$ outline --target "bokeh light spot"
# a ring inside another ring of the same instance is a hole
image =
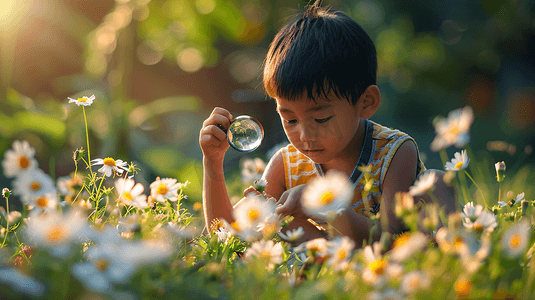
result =
[[[202,53],[196,48],[191,47],[183,50],[178,53],[177,58],[177,63],[181,69],[187,72],[195,72],[201,69],[204,63],[204,59]]]

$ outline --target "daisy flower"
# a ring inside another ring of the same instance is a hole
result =
[[[414,270],[405,274],[401,280],[400,289],[403,293],[408,294],[412,294],[420,290],[425,290],[429,287],[431,282],[429,278],[429,274],[424,273],[423,271],[418,271]]]
[[[102,158],[95,159],[91,161],[91,165],[102,165],[102,167],[97,171],[103,173],[108,177],[117,175],[122,175],[124,171],[125,172],[128,172],[129,168],[127,166],[127,162],[123,162],[121,159],[115,160],[110,157],[106,157],[108,158],[100,159]]]
[[[136,202],[136,204],[140,202],[143,203],[143,202],[136,199],[138,198],[145,198],[146,201],[146,196],[142,195],[144,188],[141,183],[135,183],[134,179],[126,178],[128,179],[121,178],[115,181],[115,188],[119,196],[119,200],[122,204],[127,205],[132,205],[132,203]],[[135,199],[138,201],[134,201]],[[145,206],[146,208],[146,203]]]
[[[465,218],[465,222],[472,222],[476,220],[482,212],[483,210],[483,206],[478,204],[474,206],[474,202],[469,202],[464,206],[463,211],[460,215],[461,218]]]
[[[368,245],[364,248],[363,253],[364,258],[367,264],[367,266],[362,273],[363,279],[366,283],[379,287],[384,285],[387,281],[387,277],[395,277],[401,274],[401,267],[397,264],[393,262],[388,262],[382,257],[381,252],[381,248],[380,243],[376,242],[372,245]]]
[[[416,253],[420,252],[427,244],[427,237],[422,233],[418,232],[411,235],[403,234],[394,241],[394,248],[390,253],[390,257],[394,260],[398,262],[402,262]]]
[[[177,179],[171,178],[165,178],[161,179],[158,176],[155,181],[150,184],[151,194],[152,198],[156,201],[164,203],[166,199],[174,202],[178,200],[178,190],[182,188],[183,184],[177,181]]]
[[[56,182],[56,185],[58,190],[62,195],[66,196],[70,195],[74,195],[82,188],[83,184],[83,177],[79,175],[76,175],[76,177],[66,176],[59,177]]]
[[[492,232],[497,225],[497,220],[495,215],[487,210],[485,210],[481,212],[481,213],[473,223],[470,219],[465,219],[465,221],[467,221],[462,224],[467,228],[475,230],[475,231],[480,233],[485,231],[490,232]]]
[[[57,205],[59,204],[57,196],[57,194],[53,193],[48,193],[50,194],[45,194],[37,197],[31,200],[29,204],[31,205],[41,213],[46,213],[57,210]],[[34,211],[33,209],[32,212]]]
[[[266,200],[262,195],[252,195],[247,197],[235,207],[233,213],[238,227],[242,230],[249,228],[254,228],[255,230],[268,224],[277,223],[278,219],[277,215],[275,212],[275,205],[273,201]]]
[[[68,103],[74,103],[78,106],[82,105],[83,106],[90,106],[93,102],[95,99],[95,95],[89,96],[91,97],[84,96],[80,98],[75,99],[68,97],[69,101]]]
[[[218,238],[218,242],[221,242],[227,244],[228,240],[231,236],[231,232],[226,229],[221,227],[214,233],[216,234]]]
[[[434,151],[439,151],[453,145],[460,148],[469,142],[470,137],[468,132],[472,123],[474,118],[472,108],[468,107],[451,111],[446,119],[442,118],[437,119],[434,125],[435,129],[437,135],[431,144],[431,149]]]
[[[253,159],[247,159],[243,160],[241,172],[242,180],[243,183],[250,183],[261,178],[265,169],[266,165],[266,163],[260,158],[257,158]]]
[[[459,255],[460,260],[463,265],[464,269],[467,273],[472,274],[479,270],[479,268],[483,265],[484,261],[490,253],[491,247],[491,239],[489,235],[483,235],[480,241],[473,232],[465,231],[462,235],[462,241],[459,245],[456,250]]]
[[[421,195],[429,191],[432,191],[434,187],[437,180],[436,176],[436,172],[432,171],[428,171],[421,174],[413,185],[409,189],[409,194],[412,196],[416,196]]]
[[[81,242],[79,241],[90,236],[90,228],[86,218],[75,209],[71,209],[68,214],[55,213],[40,215],[29,218],[28,225],[25,234],[29,244],[36,244],[39,248],[48,249],[53,256],[60,257],[64,257],[70,254],[73,244]]]
[[[502,235],[501,242],[501,246],[503,250],[504,255],[509,258],[515,258],[523,255],[525,252],[529,242],[531,231],[530,224],[526,221],[523,220],[509,227],[506,232]]]
[[[299,227],[299,228],[292,230],[287,230],[285,235],[282,231],[277,234],[284,240],[291,242],[295,242],[295,241],[299,240],[304,233],[304,231],[302,227]]]
[[[252,258],[263,259],[267,260],[268,264],[267,269],[272,270],[276,264],[282,263],[282,255],[284,250],[280,242],[276,244],[271,240],[262,240],[264,241],[259,241],[252,244],[245,254],[247,260],[251,260]]]
[[[13,142],[13,149],[10,149],[5,152],[5,157],[2,162],[2,166],[4,171],[4,175],[9,178],[17,176],[24,171],[31,170],[37,168],[38,164],[34,157],[35,153],[35,149],[31,147],[27,140],[22,142],[17,140]]]
[[[47,194],[55,194],[56,192],[52,178],[40,169],[36,168],[30,172],[23,172],[17,177],[13,183],[14,188],[13,193],[20,196],[21,200],[24,204],[28,204],[34,199],[40,196]]]
[[[352,257],[352,252],[354,248],[355,244],[350,238],[343,236],[345,237],[338,237],[331,241],[328,246],[327,252],[330,258],[326,261],[327,265],[333,266],[337,270],[343,270],[347,268]]]
[[[495,163],[495,167],[497,175],[497,180],[498,182],[502,182],[504,180],[505,174],[506,166],[504,161],[500,162]]]
[[[453,155],[456,156],[450,161],[452,162],[446,162],[445,167],[446,170],[451,171],[457,171],[465,169],[468,167],[470,159],[469,158],[466,150],[462,150],[459,154],[459,152],[457,152]]]
[[[317,238],[303,243],[294,248],[294,252],[298,253],[299,252],[305,250],[307,250],[308,254],[315,257],[327,257],[328,253],[327,251],[328,249],[328,241],[324,238]]]
[[[354,192],[353,186],[347,177],[343,173],[336,171],[329,171],[324,177],[316,177],[310,181],[304,189],[301,204],[304,210],[309,216],[324,219],[331,219],[348,207],[353,198]]]

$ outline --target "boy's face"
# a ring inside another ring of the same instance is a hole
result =
[[[277,107],[285,132],[290,142],[302,153],[317,163],[324,164],[335,159],[345,159],[351,156],[357,155],[355,147],[357,142],[357,132],[359,128],[361,106],[358,102],[354,107],[345,99],[340,99],[332,92],[328,96],[329,101],[323,98],[312,101],[305,96],[293,101],[289,101],[281,98],[276,99]]]

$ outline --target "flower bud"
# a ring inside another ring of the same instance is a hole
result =
[[[8,188],[4,188],[2,191],[2,196],[6,199],[8,199],[10,197],[11,193],[11,192]]]
[[[496,170],[497,174],[497,180],[498,182],[502,182],[505,176],[505,172],[506,168],[505,164],[502,160],[502,162],[497,162],[495,165]]]
[[[522,215],[525,215],[529,207],[529,202],[524,199],[521,201],[522,211]]]

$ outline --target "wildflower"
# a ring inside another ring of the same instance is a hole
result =
[[[251,260],[252,257],[254,257],[267,260],[268,264],[267,269],[273,269],[274,265],[282,263],[282,255],[284,250],[280,242],[276,244],[271,240],[264,240],[253,243],[246,253],[246,259]]]
[[[218,238],[218,242],[223,242],[223,243],[227,244],[229,237],[230,239],[231,233],[226,229],[221,227],[214,233],[216,234]]]
[[[303,243],[294,248],[294,253],[298,253],[302,251],[307,250],[307,254],[314,257],[320,258],[320,260],[323,260],[324,258],[328,258],[328,241],[324,238],[317,238]]]
[[[504,180],[506,167],[505,163],[503,161],[501,162],[497,162],[495,165],[497,176],[497,180],[498,182],[502,182]]]
[[[457,236],[454,232],[442,226],[437,232],[435,236],[437,242],[440,248],[444,252],[450,254],[457,252],[459,248],[463,245],[463,241],[461,237]]]
[[[92,160],[91,163],[93,165],[102,165],[102,167],[97,171],[103,173],[108,177],[117,175],[122,175],[123,173],[128,171],[127,164],[127,162],[123,162],[121,159],[115,160],[110,157],[106,157],[108,158],[100,159],[100,158]]]
[[[75,194],[82,188],[83,184],[83,177],[79,175],[75,175],[77,176],[63,176],[58,178],[56,182],[56,185],[58,190],[61,194],[66,196]]]
[[[260,158],[257,158],[253,159],[245,159],[242,164],[242,168],[241,172],[242,180],[243,183],[248,183],[253,182],[261,178],[265,169],[266,165],[264,161]]]
[[[136,198],[147,198],[142,193],[144,189],[143,185],[140,183],[135,183],[134,179],[126,178],[121,178],[115,181],[115,188],[119,196],[119,200],[122,204],[127,205],[131,205],[135,202],[136,204],[141,203],[145,203],[145,207],[147,206],[146,202],[140,201]]]
[[[36,216],[30,218],[28,222],[28,226],[25,232],[27,238],[32,244],[36,244],[39,248],[48,249],[53,256],[60,257],[65,257],[71,252],[72,244],[76,241],[90,236],[89,226],[86,219],[74,209],[65,215],[59,213],[55,213]]]
[[[200,211],[202,208],[202,203],[200,202],[195,202],[193,205],[193,210],[198,211]]]
[[[345,175],[337,171],[329,171],[324,177],[317,177],[310,181],[305,188],[303,192],[303,197],[301,203],[303,210],[310,216],[325,219],[333,219],[336,215],[344,210],[350,203],[353,197],[354,191],[353,186]]]
[[[524,254],[528,245],[530,237],[530,232],[531,230],[530,225],[527,221],[523,220],[508,228],[506,232],[502,235],[501,242],[501,246],[504,252],[504,255],[509,258],[515,258],[520,256]]]
[[[485,210],[478,216],[476,220],[472,222],[469,218],[464,220],[468,220],[462,224],[467,228],[475,230],[475,231],[480,233],[485,231],[488,232],[492,232],[497,225],[497,223],[496,216],[492,213],[486,210]]]
[[[402,262],[414,254],[417,253],[427,245],[427,239],[423,233],[418,232],[411,235],[405,234],[398,238],[394,243],[394,247],[389,256],[394,260],[398,262]]]
[[[264,179],[264,178],[260,178],[262,179],[255,180],[253,185],[254,189],[261,193],[263,193],[267,184],[267,180]]]
[[[93,102],[95,99],[95,95],[89,96],[91,97],[84,96],[80,98],[75,99],[68,97],[69,101],[68,103],[74,103],[78,106],[82,105],[83,106],[90,106]]]
[[[476,272],[481,266],[490,253],[491,247],[491,242],[490,235],[482,235],[480,240],[473,231],[462,231],[460,236],[457,237],[455,245],[455,250],[459,255],[460,261],[462,262],[464,269],[468,274],[472,274]]]
[[[451,111],[446,119],[442,118],[437,119],[434,125],[437,136],[436,136],[431,145],[431,149],[434,151],[439,151],[453,145],[460,148],[469,142],[470,137],[468,132],[473,121],[473,111],[469,106],[464,108]]]
[[[381,246],[379,242],[376,242],[372,245],[367,245],[363,251],[363,255],[367,263],[367,267],[365,269],[362,274],[363,279],[366,283],[371,284],[375,286],[382,286],[386,283],[387,277],[396,277],[400,275],[402,267],[398,264],[394,262],[389,262],[382,257],[381,253]]]
[[[242,229],[251,228],[257,228],[263,225],[277,222],[279,218],[274,218],[272,217],[277,216],[275,212],[275,206],[273,201],[266,201],[262,195],[252,195],[254,196],[249,196],[238,205],[235,208],[233,213],[238,227]]]
[[[429,275],[421,271],[413,270],[404,275],[401,281],[400,290],[406,294],[412,294],[420,290],[424,290],[430,287],[430,283]]]
[[[30,201],[30,205],[35,207],[39,212],[46,213],[57,210],[58,201],[57,196],[55,193],[48,193],[50,194],[45,194],[34,198]]]
[[[412,196],[416,196],[421,195],[429,191],[432,191],[435,185],[436,180],[437,180],[436,176],[436,172],[432,171],[428,171],[420,175],[414,184],[409,189],[409,194]]]
[[[455,283],[455,290],[458,295],[462,297],[464,297],[466,296],[470,293],[472,285],[472,282],[468,280],[461,278],[459,278]]]
[[[329,257],[327,261],[327,265],[333,266],[337,270],[343,270],[347,268],[352,257],[352,252],[355,245],[353,241],[349,238],[344,236],[345,237],[338,237],[329,243],[329,246],[327,250]]]
[[[17,176],[21,174],[22,172],[36,168],[37,168],[38,164],[34,157],[35,153],[35,149],[31,147],[27,140],[22,142],[17,140],[13,142],[13,149],[10,149],[5,152],[5,157],[2,162],[2,166],[4,171],[4,175],[9,178]]]
[[[479,204],[474,206],[474,202],[469,202],[464,206],[463,211],[460,215],[461,218],[465,218],[466,223],[467,222],[472,222],[476,220],[482,212],[483,210],[483,206]]]
[[[3,198],[8,199],[10,197],[11,193],[11,191],[7,188],[3,188],[2,193]]]
[[[396,200],[395,211],[396,215],[400,217],[404,215],[410,214],[414,209],[415,207],[414,203],[414,199],[409,193],[405,192],[399,192],[394,196],[396,196]]]
[[[24,204],[28,204],[34,199],[40,196],[47,194],[55,194],[56,192],[52,178],[41,170],[37,168],[31,172],[24,172],[17,177],[13,183],[14,189],[14,194],[20,196],[21,200]]]
[[[278,233],[280,237],[284,240],[288,241],[293,242],[297,241],[304,233],[304,231],[302,227],[300,227],[298,228],[293,230],[289,230],[285,232],[287,233],[285,234],[281,232]]]
[[[154,200],[163,203],[166,199],[173,202],[178,200],[178,190],[184,185],[176,180],[178,179],[170,178],[165,178],[161,179],[158,176],[155,181],[150,184],[151,194]]]
[[[457,171],[465,169],[468,167],[470,159],[469,158],[466,150],[462,150],[459,154],[459,152],[457,152],[453,155],[456,156],[450,161],[452,162],[446,162],[445,167],[446,170],[453,171]]]

